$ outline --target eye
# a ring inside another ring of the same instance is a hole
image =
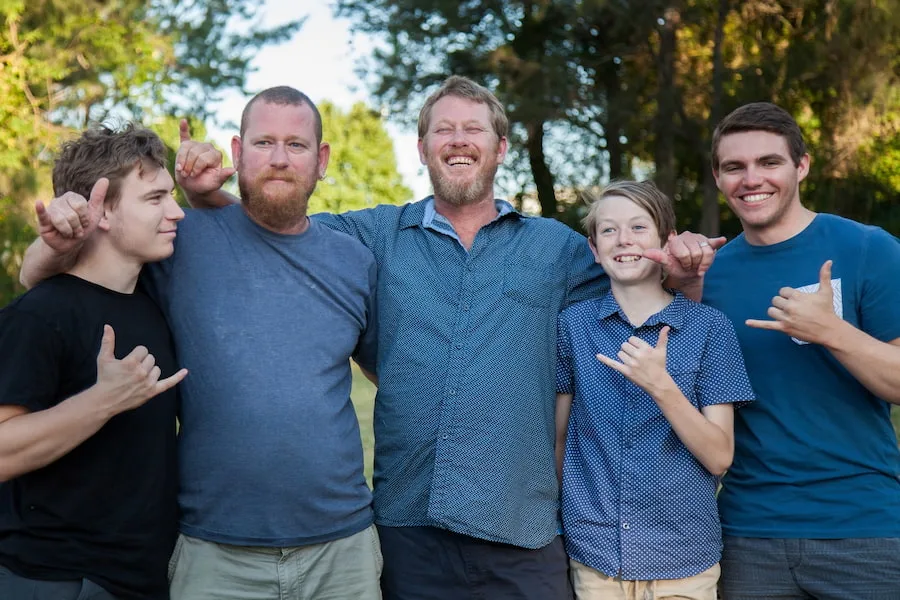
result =
[[[615,228],[611,227],[605,227],[600,230],[600,234],[603,235],[615,232]]]
[[[485,129],[481,127],[477,127],[471,126],[466,128],[466,133],[472,135],[477,135],[482,133],[486,130]]]
[[[254,143],[255,147],[256,146],[262,147],[271,145],[271,142],[268,140],[259,140]]]
[[[638,231],[642,231],[647,229],[647,227],[646,225],[642,225],[638,224],[633,226],[633,230]]]

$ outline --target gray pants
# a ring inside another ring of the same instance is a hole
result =
[[[0,565],[0,597],[4,600],[116,600],[115,597],[94,583],[86,579],[79,581],[50,581],[29,579],[17,575]]]
[[[381,600],[379,581],[382,568],[382,558],[377,531],[374,525],[356,534],[330,542],[290,548],[252,547],[225,545],[180,535],[170,562],[169,573],[171,600]]]

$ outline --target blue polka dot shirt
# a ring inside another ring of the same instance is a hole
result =
[[[721,556],[721,532],[715,497],[719,479],[708,472],[682,443],[650,395],[596,358],[598,352],[615,359],[622,343],[634,335],[655,346],[662,326],[670,326],[666,368],[687,398],[697,408],[724,403],[742,404],[754,398],[732,325],[722,313],[677,294],[671,303],[639,327],[632,327],[611,292],[600,298],[576,303],[560,313],[558,328],[557,392],[573,395],[563,469],[562,516],[567,552],[574,559],[608,575],[630,580],[675,579],[695,575],[714,565]]]
[[[481,228],[467,251],[452,228],[434,210],[432,199],[401,206],[384,206],[338,215],[316,215],[323,223],[357,237],[373,252],[378,264],[377,314],[378,330],[377,374],[379,382],[374,411],[375,448],[374,503],[377,524],[389,526],[432,526],[483,539],[529,548],[543,547],[557,536],[559,495],[554,458],[555,422],[555,369],[557,318],[564,306],[604,293],[609,283],[601,268],[595,264],[585,238],[556,220],[521,215],[505,202],[497,201],[498,217]]]

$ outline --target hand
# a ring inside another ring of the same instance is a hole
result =
[[[789,287],[780,288],[778,296],[774,297],[767,313],[774,321],[749,319],[745,322],[747,326],[781,332],[805,342],[824,345],[837,328],[843,324],[843,320],[835,314],[833,302],[833,290],[831,284],[831,274],[832,260],[827,260],[820,269],[819,278],[819,290],[813,293],[805,293]]]
[[[180,123],[180,138],[181,144],[176,156],[175,172],[178,185],[190,196],[207,194],[217,190],[237,171],[233,168],[223,168],[223,154],[210,144],[192,141],[187,120],[182,119]]]
[[[137,346],[125,357],[119,361],[114,355],[115,335],[112,327],[105,324],[97,361],[97,380],[96,385],[103,399],[110,404],[109,408],[114,415],[140,406],[153,397],[173,387],[183,380],[188,373],[186,369],[182,369],[166,379],[160,380],[161,370],[155,363],[155,359],[144,346]]]
[[[724,237],[710,238],[690,232],[684,232],[678,235],[671,233],[665,246],[661,249],[648,249],[643,252],[643,256],[664,266],[668,275],[676,285],[672,286],[681,289],[680,283],[686,284],[703,276],[707,272],[715,257],[715,251],[723,246],[728,240]]]
[[[660,332],[656,347],[637,337],[633,336],[623,343],[617,355],[621,363],[601,354],[597,354],[596,358],[605,365],[621,373],[628,379],[652,396],[668,385],[675,385],[666,368],[668,334],[671,329],[665,325]]]
[[[93,232],[104,213],[104,203],[109,184],[108,178],[100,178],[94,185],[87,200],[79,194],[72,192],[66,192],[61,196],[53,199],[47,208],[42,201],[35,202],[35,210],[38,220],[38,232],[45,244],[61,255],[68,255],[79,251],[85,239]]]

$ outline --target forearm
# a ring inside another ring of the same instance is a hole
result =
[[[41,238],[37,238],[28,248],[25,253],[20,274],[20,282],[29,289],[44,279],[69,270],[77,261],[78,251],[70,254],[59,254],[44,242]]]
[[[557,394],[557,400],[555,414],[556,431],[555,452],[557,475],[560,483],[562,479],[562,471],[566,441],[568,425],[570,416],[573,394]]]
[[[204,209],[220,208],[229,206],[235,204],[240,204],[241,200],[237,197],[220,188],[220,189],[203,194],[190,194],[185,189],[185,194],[189,205],[193,208]]]
[[[678,290],[687,298],[696,302],[701,302],[703,293],[703,276],[695,277],[689,280],[680,280],[669,276],[664,282],[664,287]]]
[[[874,395],[890,403],[900,405],[900,346],[896,342],[886,343],[876,339],[842,319],[834,332],[823,344],[832,354],[860,383]]]
[[[671,378],[669,382],[651,395],[683,444],[704,467],[713,475],[722,476],[732,463],[734,450],[733,438],[729,435],[717,424],[711,421],[690,403]]]
[[[5,481],[49,465],[65,455],[97,432],[112,417],[112,412],[97,401],[97,389],[93,387],[71,397],[52,408],[17,416],[0,423],[0,481]]]

